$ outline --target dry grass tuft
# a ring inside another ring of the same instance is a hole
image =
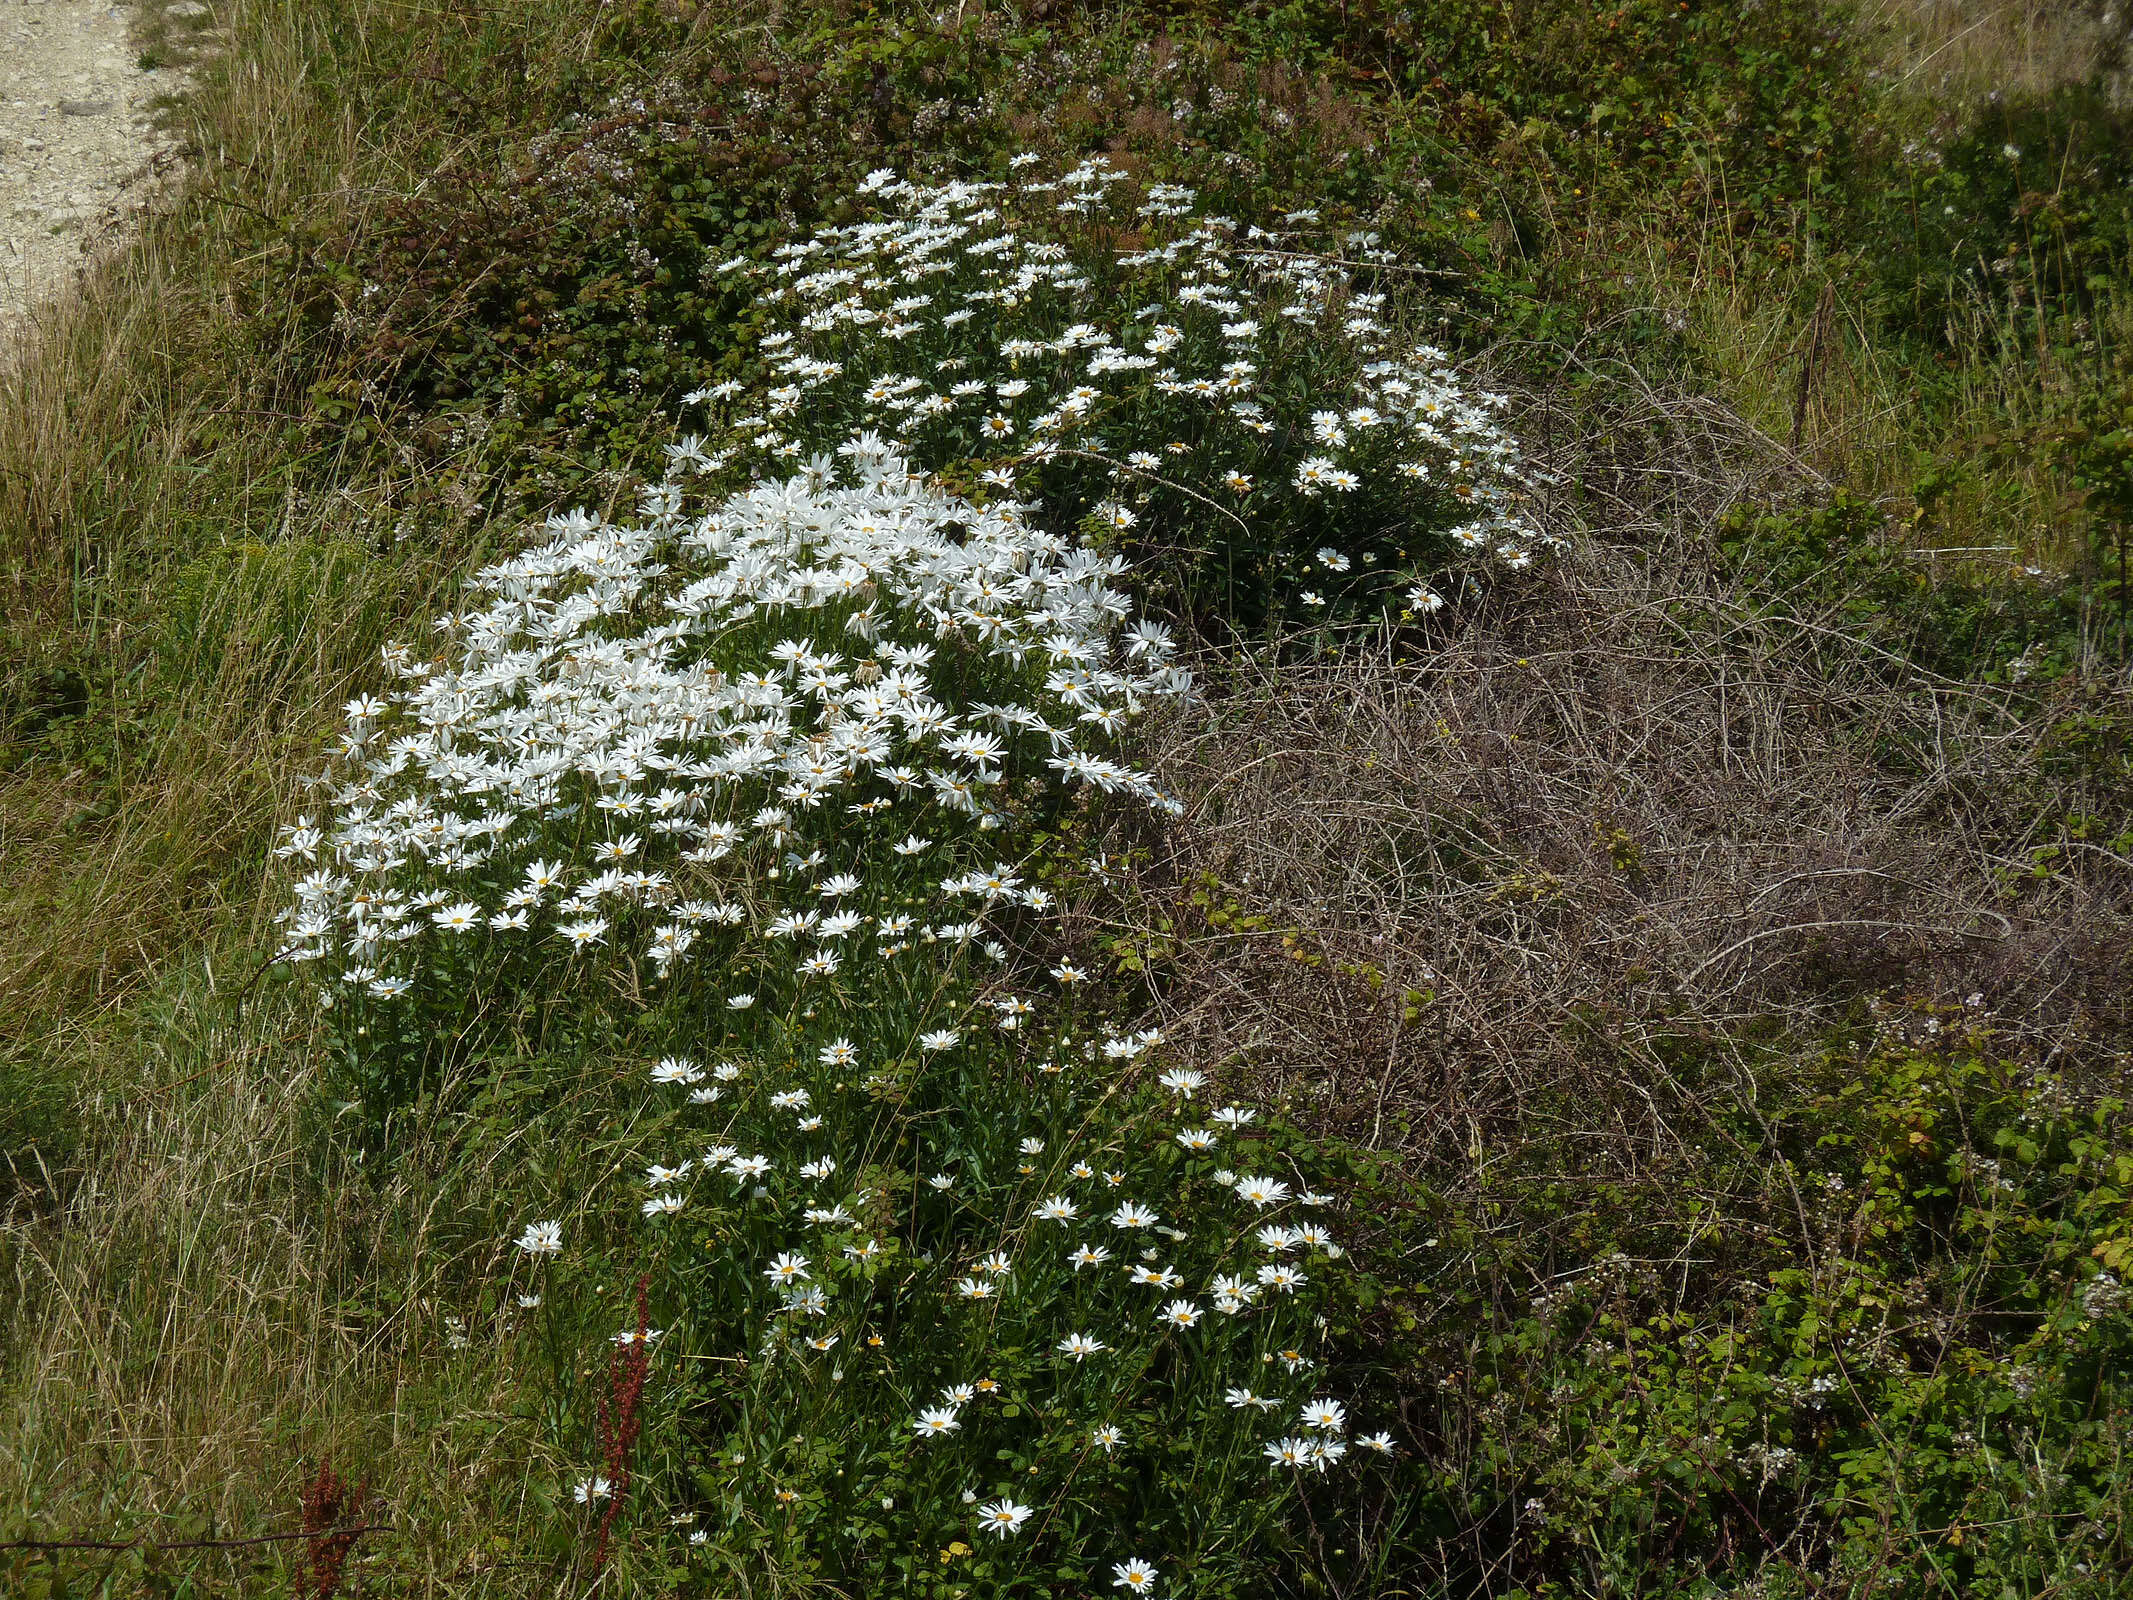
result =
[[[1883,43],[1888,69],[1906,89],[1961,103],[1988,97],[2041,95],[2061,86],[2083,83],[2098,73],[2124,68],[2128,27],[2119,8],[2086,0],[1873,0],[1861,8],[1862,33]]]
[[[359,1546],[352,1569],[436,1583],[456,1568],[467,1581],[494,1533],[514,1528],[529,1542],[543,1516],[527,1486],[563,1473],[526,1405],[519,1332],[461,1302],[456,1286],[493,1276],[523,1139],[459,1141],[455,1129],[417,1130],[390,1177],[366,1176],[317,1122],[316,1052],[305,1019],[277,1000],[233,1009],[227,984],[198,971],[151,1009],[136,1065],[144,1075],[102,1118],[110,1137],[51,1217],[17,1206],[0,1229],[12,1339],[5,1415],[0,1420],[0,1504],[31,1510],[44,1535],[168,1532],[170,1518],[193,1518],[245,1533],[292,1523],[310,1461],[333,1460],[385,1487],[371,1514],[393,1528]],[[471,1328],[471,1348],[440,1362],[451,1314]],[[250,1553],[197,1557],[239,1580]]]

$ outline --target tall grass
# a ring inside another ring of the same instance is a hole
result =
[[[217,554],[234,542],[271,536],[293,466],[278,431],[256,425],[296,358],[292,331],[249,326],[235,304],[261,229],[226,186],[241,171],[246,203],[264,213],[346,190],[356,155],[353,128],[322,115],[298,88],[318,30],[300,8],[238,7],[227,54],[203,65],[198,91],[176,115],[202,166],[186,191],[73,296],[40,314],[40,338],[0,371],[0,512],[7,580],[6,690],[13,758],[0,797],[7,844],[0,979],[15,998],[8,1026],[18,1045],[67,1017],[70,1031],[87,1026],[232,902],[215,888],[222,869],[279,807],[260,787],[277,735],[323,697],[363,642],[362,610],[377,597],[279,555],[287,579],[269,632],[254,631],[257,572]],[[24,761],[24,724],[72,712],[72,736],[47,758]],[[181,582],[191,595],[191,616],[173,617],[164,601]],[[329,540],[352,529],[305,529]]]
[[[1999,570],[2027,564],[2062,573],[2081,559],[2081,527],[2066,515],[2064,471],[2040,438],[2133,351],[2133,300],[2122,279],[2103,290],[2092,310],[2051,312],[2040,340],[2033,316],[1972,297],[1951,320],[1950,344],[1968,359],[1937,361],[1928,352],[1890,347],[1864,295],[1830,274],[1803,272],[1689,284],[1677,303],[1700,379],[1771,439],[1784,443],[1816,476],[1888,507],[1919,551],[1939,553],[1938,571],[1970,564]],[[1990,459],[1993,469],[1933,481],[1938,468]]]
[[[0,369],[0,576],[8,599],[0,646],[0,706],[7,754],[0,772],[0,981],[14,998],[3,1035],[20,1042],[103,1015],[160,965],[164,952],[249,911],[259,850],[282,811],[293,753],[394,625],[423,611],[466,553],[387,538],[414,469],[346,477],[343,442],[313,418],[307,393],[327,360],[317,312],[285,291],[293,270],[332,240],[357,236],[375,207],[424,183],[441,156],[487,130],[454,126],[454,102],[417,69],[490,70],[499,56],[570,59],[603,24],[603,7],[566,0],[420,26],[384,0],[228,0],[216,13],[218,47],[196,63],[193,88],[169,113],[193,165],[179,191],[73,295],[40,311],[36,338]],[[69,724],[62,739],[30,743],[55,718]]]
[[[2081,83],[2112,63],[2123,46],[2121,33],[2114,35],[2111,9],[2062,0],[1867,0],[1860,7],[1861,32],[1884,52],[1884,69],[1905,89],[1960,103],[1990,95],[2036,95],[2062,85]]]
[[[6,1234],[12,1346],[0,1480],[10,1526],[44,1535],[159,1539],[292,1527],[304,1462],[333,1459],[390,1487],[382,1513],[397,1529],[390,1560],[421,1581],[478,1555],[497,1533],[532,1541],[521,1489],[545,1448],[519,1408],[510,1352],[488,1347],[446,1362],[410,1359],[444,1343],[442,1287],[464,1270],[456,1229],[512,1177],[513,1143],[462,1150],[446,1131],[412,1142],[400,1174],[376,1186],[351,1171],[330,1132],[304,1127],[316,1090],[306,1030],[274,1003],[231,1015],[230,978],[201,960],[163,982],[143,1010],[131,1090],[101,1105],[109,1134],[68,1196],[62,1231],[17,1220]],[[256,1571],[256,1551],[200,1558],[202,1579],[229,1582]]]
[[[8,1212],[0,1243],[0,1338],[8,1379],[0,1444],[0,1514],[12,1531],[161,1536],[294,1525],[302,1462],[332,1457],[395,1482],[452,1486],[437,1502],[387,1506],[407,1531],[392,1558],[417,1593],[457,1566],[449,1593],[482,1593],[540,1448],[513,1413],[506,1353],[481,1349],[444,1368],[408,1360],[442,1338],[438,1292],[459,1264],[436,1228],[485,1204],[511,1173],[512,1141],[463,1149],[452,1127],[418,1129],[398,1175],[374,1184],[350,1173],[332,1125],[308,1125],[317,1063],[309,1028],[270,990],[253,989],[266,848],[315,761],[328,712],[373,670],[379,643],[433,603],[464,557],[378,537],[390,480],[332,492],[332,443],[314,445],[302,425],[317,332],[269,291],[274,271],[320,238],[359,229],[370,206],[422,182],[455,130],[444,97],[407,88],[408,59],[421,50],[580,49],[601,8],[567,3],[518,8],[509,19],[419,20],[386,3],[224,0],[187,96],[168,111],[191,164],[182,183],[77,290],[43,308],[0,377],[0,1080],[10,1091]],[[279,1555],[201,1556],[201,1581],[283,1593]]]

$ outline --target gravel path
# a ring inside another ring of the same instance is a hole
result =
[[[176,71],[144,71],[129,31],[130,9],[107,0],[0,0],[0,333],[17,325],[31,306],[66,286],[71,275],[149,191],[151,175],[166,147],[151,120],[153,97],[178,88]],[[206,7],[181,0],[166,9],[180,15],[203,15]]]

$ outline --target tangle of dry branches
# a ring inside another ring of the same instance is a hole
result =
[[[1665,1064],[1684,1041],[1731,1053],[1745,1031],[1807,1037],[1868,995],[1892,990],[1957,999],[1976,993],[2050,1054],[2133,1024],[2133,868],[2106,848],[2060,849],[2041,874],[2032,855],[2052,824],[2091,803],[2049,751],[2062,718],[2126,686],[2066,685],[2039,696],[1932,676],[1811,611],[1763,604],[1726,571],[1710,531],[1734,502],[1770,503],[1808,488],[1780,447],[1707,400],[1670,401],[1640,384],[1613,384],[1605,416],[1534,404],[1524,428],[1557,485],[1538,513],[1574,538],[1574,553],[1526,592],[1316,655],[1301,647],[1211,659],[1207,702],[1151,731],[1151,763],[1188,812],[1147,847],[1138,892],[1174,909],[1208,875],[1265,925],[1209,927],[1182,941],[1156,1006],[1166,1033],[1206,1065],[1241,1061],[1312,1096],[1366,1141],[1441,1153],[1538,1113],[1640,1123],[1624,1150],[1669,1139]]]

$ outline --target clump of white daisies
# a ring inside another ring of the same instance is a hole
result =
[[[846,1577],[972,1528],[998,1536],[997,1568],[1086,1580],[1108,1561],[1120,1586],[1148,1593],[1167,1564],[1241,1563],[1282,1502],[1263,1493],[1265,1469],[1315,1474],[1392,1451],[1312,1382],[1326,1311],[1349,1271],[1309,1177],[1311,1146],[1235,1104],[1196,1114],[1202,1074],[1155,1067],[1161,1042],[1085,1015],[1080,967],[1010,959],[1049,940],[1041,824],[1098,796],[1174,807],[1119,751],[1145,706],[1192,690],[1163,626],[1134,618],[1126,556],[1090,542],[1189,507],[1240,525],[1343,529],[1374,486],[1438,487],[1467,517],[1434,530],[1513,567],[1533,559],[1512,492],[1516,452],[1434,352],[1396,352],[1347,265],[1254,243],[1159,185],[1129,199],[1122,174],[1091,164],[1046,185],[869,183],[891,214],[781,250],[765,277],[774,383],[691,397],[735,412],[719,438],[684,437],[632,521],[555,517],[526,549],[481,571],[429,650],[387,649],[395,694],[351,703],[325,814],[287,829],[279,852],[300,865],[282,953],[372,1052],[409,1035],[362,1022],[397,1011],[448,1016],[470,985],[531,982],[565,1003],[605,971],[657,1011],[674,1051],[643,1069],[695,1132],[646,1171],[638,1204],[669,1351],[719,1360],[680,1366],[697,1538],[714,1556],[787,1540]],[[1284,370],[1332,339],[1362,355],[1323,405]],[[530,1223],[519,1245],[551,1273],[574,1270],[557,1225]],[[1124,209],[1146,236],[1124,255],[1094,252],[1092,224]],[[1159,1470],[1181,1439],[1194,1444],[1190,1479]],[[1048,229],[1013,231],[1004,219],[1048,207]],[[1327,572],[1355,562],[1330,541],[1313,556]],[[1101,307],[1166,296],[1107,324]]]
[[[891,1581],[878,1567],[904,1551],[991,1533],[994,1574],[1081,1580],[1096,1556],[1160,1557],[1153,1568],[1245,1577],[1294,1498],[1267,1492],[1269,1473],[1297,1481],[1390,1459],[1389,1434],[1351,1427],[1345,1405],[1322,1392],[1327,1316],[1349,1301],[1353,1269],[1334,1231],[1339,1197],[1309,1186],[1321,1153],[1250,1105],[1207,1103],[1208,1077],[1189,1067],[1153,1068],[1161,1038],[1084,1022],[1069,962],[1035,995],[990,994],[943,971],[929,993],[894,997],[888,1020],[866,1005],[795,1019],[781,1049],[668,1056],[648,1068],[694,1127],[641,1173],[639,1264],[654,1273],[696,1449],[692,1524],[715,1555],[737,1561],[767,1542],[853,1581]],[[563,1245],[550,1233],[520,1241],[536,1257]]]
[[[615,525],[581,514],[551,520],[545,540],[473,577],[473,606],[438,621],[443,660],[393,646],[385,663],[405,685],[390,704],[368,697],[351,703],[330,816],[290,827],[278,850],[305,863],[283,954],[320,971],[336,993],[394,1000],[413,986],[428,954],[469,940],[545,944],[561,952],[635,957],[659,975],[708,962],[722,977],[753,961],[771,982],[833,976],[855,960],[893,958],[930,939],[967,942],[1001,903],[1043,910],[1044,893],[982,870],[970,846],[1005,819],[999,799],[1033,783],[1089,788],[1173,804],[1110,753],[1146,701],[1190,688],[1160,624],[1130,623],[1131,601],[1112,584],[1122,565],[1032,526],[1017,505],[976,506],[923,477],[880,436],[863,431],[785,480],[759,483],[689,517],[678,482],[653,487],[637,522]],[[936,866],[939,921],[893,914],[865,866],[873,855]]]
[[[1429,613],[1490,567],[1526,568],[1550,542],[1522,514],[1523,463],[1500,419],[1506,400],[1468,384],[1440,348],[1401,340],[1387,320],[1387,290],[1366,286],[1402,266],[1370,233],[1317,241],[1303,212],[1274,233],[1198,212],[1191,190],[1133,183],[1122,169],[1093,161],[1050,181],[918,183],[879,171],[863,185],[883,214],[721,269],[753,279],[776,325],[760,340],[772,384],[722,414],[750,462],[802,458],[856,419],[898,436],[916,461],[1004,490],[1029,489],[1054,528],[1086,523],[1181,580],[1194,597],[1235,608],[1324,607],[1332,597]],[[731,386],[699,398],[742,400]]]

